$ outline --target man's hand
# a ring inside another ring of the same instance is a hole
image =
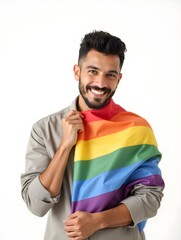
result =
[[[98,230],[98,228],[96,218],[96,214],[93,214],[86,212],[77,211],[69,216],[64,222],[64,229],[67,234],[69,240],[81,240],[85,239],[90,236],[96,231]]]
[[[50,193],[52,197],[53,197],[57,196],[60,192],[64,175],[65,168],[66,168],[69,155],[70,151],[77,141],[77,136],[79,131],[83,131],[84,126],[83,123],[83,119],[82,121],[83,115],[79,112],[74,110],[70,112],[69,112],[67,116],[63,119],[62,120],[62,141],[60,146],[57,150],[53,158],[47,168],[40,174],[39,178],[42,184]]]
[[[84,117],[80,112],[73,110],[67,114],[67,116],[62,119],[62,139],[61,145],[63,145],[70,148],[76,144],[77,140],[77,133],[83,131],[84,127],[82,118]]]

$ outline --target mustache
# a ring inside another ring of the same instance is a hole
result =
[[[97,86],[87,86],[86,88],[90,90],[90,89],[94,89],[94,90],[98,91],[111,92],[111,89],[109,88],[105,88],[107,87],[100,88]]]

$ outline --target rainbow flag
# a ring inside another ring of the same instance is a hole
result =
[[[98,212],[118,206],[122,200],[129,196],[135,184],[143,184],[149,186],[162,186],[164,185],[158,165],[161,158],[161,154],[158,149],[156,141],[152,130],[147,121],[134,113],[128,112],[111,100],[104,108],[97,110],[90,110],[82,112],[84,115],[84,120],[85,128],[83,132],[79,134],[77,143],[75,149],[73,182],[72,195],[72,212],[78,211]]]

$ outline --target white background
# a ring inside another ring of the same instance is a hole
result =
[[[107,31],[121,38],[126,44],[128,50],[123,68],[123,77],[114,99],[127,109],[145,117],[153,127],[163,157],[160,165],[166,184],[165,195],[157,216],[149,220],[146,227],[147,240],[177,240],[181,239],[180,231],[181,193],[179,182],[181,176],[180,165],[181,123],[181,105],[179,81],[181,81],[181,0],[175,0],[90,0],[64,0],[22,0],[16,1],[0,0],[0,131],[1,161],[0,176],[1,188],[0,192],[1,210],[1,224],[0,239],[38,240],[43,238],[46,221],[46,217],[40,218],[32,215],[27,209],[21,197],[20,175],[24,170],[24,158],[29,135],[33,123],[51,113],[58,111],[71,103],[74,97],[78,94],[77,83],[73,77],[73,64],[77,62],[78,51],[81,38],[87,33],[95,29]]]

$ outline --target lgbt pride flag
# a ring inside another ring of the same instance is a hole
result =
[[[97,110],[90,110],[82,112],[84,115],[84,120],[85,128],[83,132],[79,134],[77,143],[75,148],[74,167],[73,185],[72,192],[72,212],[78,211],[98,212],[118,206],[122,200],[130,196],[132,190],[135,184],[142,184],[148,186],[162,186],[164,185],[158,165],[161,158],[161,154],[158,150],[156,141],[152,129],[145,119],[135,114],[126,111],[111,100],[104,108]]]

